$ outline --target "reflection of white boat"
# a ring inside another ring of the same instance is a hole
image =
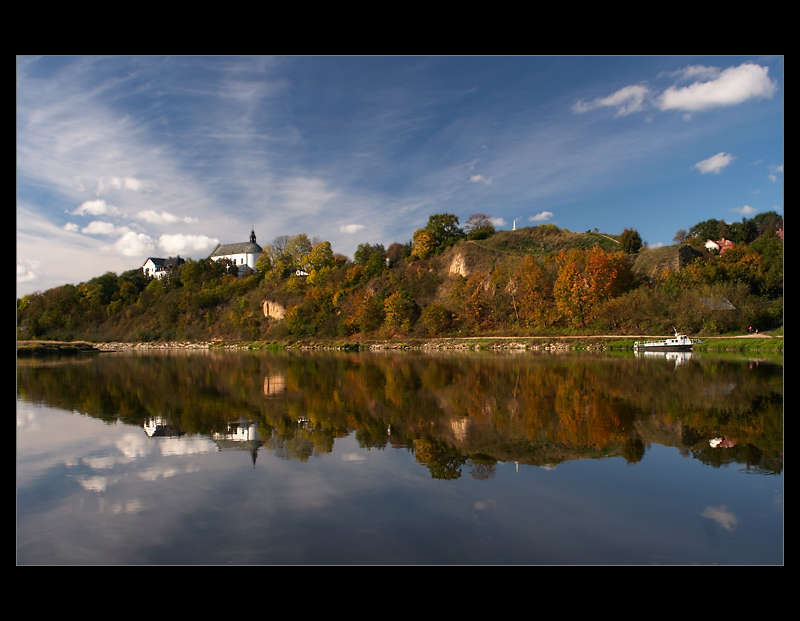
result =
[[[634,344],[634,351],[654,351],[665,352],[669,351],[673,352],[688,351],[695,345],[703,344],[698,340],[690,339],[687,335],[679,334],[676,329],[675,334],[675,338],[670,338],[658,341],[652,341],[644,342],[636,341]]]
[[[654,350],[640,350],[642,349],[633,351],[635,356],[657,357],[674,362],[677,369],[677,367],[691,359],[693,355],[693,353],[689,351],[676,351]]]

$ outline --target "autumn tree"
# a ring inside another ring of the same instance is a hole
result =
[[[517,265],[512,279],[520,324],[530,328],[548,328],[556,321],[556,313],[553,294],[553,279],[540,261],[530,255],[526,255]]]
[[[623,293],[634,285],[634,280],[628,261],[623,253],[608,253],[597,246],[589,250],[573,249],[559,254],[557,260],[559,266],[558,275],[554,284],[554,295],[557,308],[574,327],[585,327],[595,319],[602,303]]]

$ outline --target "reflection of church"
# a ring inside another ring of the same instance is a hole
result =
[[[255,466],[258,450],[263,444],[259,437],[257,425],[253,420],[241,419],[238,421],[233,421],[228,423],[226,432],[215,432],[212,436],[220,451],[225,450],[235,450],[250,451],[252,461]]]
[[[186,433],[179,429],[168,420],[160,416],[158,417],[151,417],[146,419],[143,425],[144,430],[149,437],[178,437],[183,435]]]
[[[264,444],[259,438],[257,425],[253,420],[242,419],[227,423],[225,432],[214,432],[210,439],[205,435],[205,442],[212,447],[216,446],[218,451],[230,450],[249,451],[254,465],[256,460],[258,449]],[[158,416],[147,418],[142,426],[145,432],[150,438],[166,438],[179,439],[186,434],[165,417]],[[180,454],[181,450],[169,452]],[[201,452],[208,452],[208,446]],[[187,441],[185,438],[181,444]]]

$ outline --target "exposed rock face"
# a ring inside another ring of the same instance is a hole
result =
[[[450,275],[459,275],[465,277],[469,276],[469,270],[467,266],[463,254],[457,254],[453,259],[450,265],[449,270]]]
[[[285,317],[286,309],[281,305],[273,301],[267,301],[262,302],[263,312],[266,317],[270,317],[277,320],[283,320]]]

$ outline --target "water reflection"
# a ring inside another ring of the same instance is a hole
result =
[[[17,372],[17,551],[19,564],[780,564],[782,560],[783,364],[698,356],[683,361],[627,355],[359,354],[270,354],[255,352],[172,353],[114,354],[62,361],[19,361]]]
[[[496,463],[504,462],[551,467],[566,461],[622,456],[629,464],[643,460],[650,444],[678,447],[688,456],[715,467],[737,462],[761,473],[781,473],[783,466],[783,396],[782,363],[756,364],[739,359],[709,358],[686,352],[635,356],[576,355],[572,356],[462,354],[458,355],[398,354],[269,354],[256,352],[154,353],[150,354],[105,354],[86,359],[55,362],[19,361],[18,397],[105,420],[139,426],[151,438],[182,440],[186,435],[208,437],[219,449],[248,451],[254,464],[259,450],[268,450],[286,459],[306,460],[330,452],[336,440],[353,433],[362,448],[394,447],[409,450],[434,479],[457,479],[466,472],[478,481],[493,477]]]

